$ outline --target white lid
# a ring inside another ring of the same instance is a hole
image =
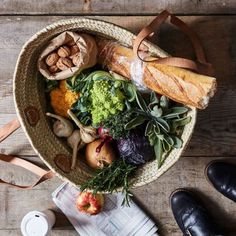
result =
[[[48,222],[47,217],[44,213],[37,211],[32,211],[27,214],[24,217],[21,223],[21,231],[23,235],[24,236],[47,236],[51,228]]]

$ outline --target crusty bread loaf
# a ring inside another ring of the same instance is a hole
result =
[[[142,82],[150,89],[168,97],[180,103],[202,109],[206,108],[209,102],[209,98],[214,95],[216,88],[216,78],[195,73],[189,70],[162,64],[158,64],[158,61],[152,62],[142,62],[134,56],[132,49],[123,46],[112,41],[100,38],[97,38],[99,57],[98,56],[99,63],[106,67],[110,70],[120,74],[130,79],[131,78],[139,80],[141,79],[136,77],[141,77]]]

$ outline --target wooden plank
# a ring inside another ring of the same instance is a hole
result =
[[[51,16],[49,17],[0,17],[0,69],[1,73],[0,80],[0,113],[11,114],[15,112],[13,101],[12,92],[12,80],[14,69],[19,52],[24,43],[34,34],[41,29],[47,25],[59,20],[66,18],[67,17],[55,17]],[[153,17],[150,18],[140,17],[137,18],[137,23],[134,21],[135,17],[131,17],[126,20],[123,19],[121,25],[126,27],[131,28],[135,31],[148,24],[148,23]],[[112,22],[118,22],[119,17],[98,17],[99,19],[103,19]],[[7,58],[7,63],[5,59],[5,58]]]
[[[206,206],[216,219],[220,226],[221,226],[228,232],[236,232],[236,227],[234,223],[236,220],[236,204],[219,194],[206,180],[204,176],[204,169],[208,162],[216,158],[210,157],[202,157],[198,158],[184,157],[166,173],[156,181],[135,190],[133,192],[137,201],[154,220],[160,228],[161,235],[172,235],[176,236],[181,234],[173,218],[171,210],[169,206],[169,195],[178,187],[187,187],[188,189],[192,189],[199,194]],[[19,232],[17,231],[11,231],[18,229],[22,218],[26,213],[32,210],[43,210],[52,207],[51,194],[54,189],[62,182],[56,178],[38,186],[32,190],[24,190],[20,191],[15,189],[4,187],[0,187],[0,229],[0,235],[4,235],[1,232]],[[22,184],[27,184],[32,183],[32,175],[20,168],[15,169],[7,165],[1,165],[0,166],[5,171],[0,173],[0,178],[12,180],[14,174],[14,182]],[[61,231],[64,233],[71,233],[71,231]],[[223,223],[227,221],[227,225]]]
[[[206,180],[204,173],[205,166],[214,158],[203,157],[201,158],[194,158],[184,157],[174,166],[158,180],[134,191],[135,197],[141,202],[145,209],[159,224],[162,235],[181,235],[181,234],[174,220],[169,204],[169,195],[177,188],[187,188],[195,193],[203,202],[220,227],[221,227],[226,231],[224,235],[235,235],[236,230],[234,222],[235,222],[236,218],[235,219],[236,204],[217,192]]]
[[[235,232],[234,222],[236,210],[233,203],[221,196],[206,183],[203,174],[204,166],[216,156],[225,155],[235,155],[236,151],[234,143],[235,137],[235,111],[234,107],[235,95],[235,69],[234,69],[236,54],[233,42],[235,36],[234,25],[235,17],[183,17],[199,34],[207,49],[207,53],[216,68],[216,73],[219,78],[219,92],[206,111],[199,112],[198,124],[189,146],[185,153],[186,157],[181,159],[176,165],[157,181],[134,191],[136,198],[149,210],[151,215],[160,225],[162,235],[181,235],[173,219],[172,214],[168,206],[168,195],[177,187],[197,188],[199,192],[206,194],[205,199],[211,207],[211,211],[217,215],[220,224],[222,216],[229,222],[226,226],[228,231]],[[0,93],[0,125],[4,124],[15,116],[13,106],[11,80],[15,62],[21,47],[27,38],[46,25],[63,17],[0,17],[0,56],[0,70],[1,74]],[[31,210],[36,209],[42,210],[51,205],[50,194],[62,182],[56,179],[41,185],[30,191],[19,191],[2,187],[0,191],[0,213],[0,220],[1,235],[17,235],[20,221],[24,214]],[[188,56],[193,54],[186,47],[187,41],[180,33],[169,26],[164,26],[160,35],[160,44],[170,52]],[[18,130],[15,135],[2,143],[0,151],[7,153],[27,155],[33,155],[34,153],[22,131]],[[0,165],[4,171],[0,173],[0,178],[11,180],[17,183],[31,183],[33,179],[30,173],[18,168],[17,173],[10,165]],[[148,23],[153,17],[130,17],[126,18],[110,17],[103,17],[103,19],[116,22],[135,31]],[[63,231],[63,235],[70,235],[71,231]],[[38,158],[34,156],[33,160],[39,163]],[[221,206],[217,206],[216,202],[221,202]],[[61,231],[56,231],[55,235],[59,235]],[[219,207],[219,212],[213,212]],[[197,159],[191,156],[200,156]],[[224,60],[224,66],[220,65]],[[212,195],[212,201],[208,197]]]
[[[236,60],[236,50],[234,41],[236,32],[234,29],[235,16],[220,17],[194,17],[186,16],[181,18],[191,25],[191,26],[199,35],[207,51],[207,55],[214,66],[218,80],[219,87],[216,95],[206,110],[199,112],[197,125],[193,136],[187,150],[184,155],[189,156],[207,156],[236,155],[236,147],[233,142],[236,138],[236,128],[234,120],[236,119],[235,100],[236,102],[236,84],[235,80],[236,72],[235,68]],[[0,17],[0,77],[1,81],[0,86],[0,125],[4,124],[15,117],[15,110],[13,102],[12,89],[12,77],[16,59],[21,47],[28,38],[40,29],[53,22],[63,18],[59,16],[49,17]],[[186,38],[178,30],[166,24],[159,35],[159,41],[161,46],[172,54],[181,55],[188,57],[193,54]],[[34,153],[21,129],[11,137],[0,145],[1,152],[25,155],[33,155]],[[136,32],[154,18],[152,17],[102,17],[102,19],[115,23],[115,22]]]
[[[110,14],[122,14],[120,15],[134,14],[138,15],[139,14],[143,15],[148,14],[156,14],[162,10],[167,9],[173,13],[182,14],[232,14],[236,12],[236,8],[234,0],[228,0],[222,1],[218,0],[214,1],[207,1],[195,0],[191,1],[187,0],[137,0],[105,0],[101,1],[97,0],[91,0],[71,1],[63,0],[59,1],[45,0],[40,1],[34,0],[31,1],[27,0],[3,0],[1,4],[0,14]]]
[[[62,236],[60,235],[67,236],[78,236],[78,233],[74,230],[53,230],[51,234],[49,235],[52,236]],[[22,236],[20,229],[15,230],[13,229],[11,230],[0,230],[0,235],[3,236]]]
[[[48,17],[45,16],[41,17],[0,17],[0,56],[1,54],[0,61],[1,78],[0,89],[0,113],[14,113],[14,109],[12,95],[12,77],[16,61],[21,48],[26,40],[39,30],[53,22],[64,18],[66,17]],[[181,17],[184,21],[190,24],[193,29],[197,32],[205,48],[206,48],[207,56],[214,66],[216,75],[218,79],[219,86],[227,86],[233,82],[235,83],[235,73],[234,66],[236,62],[236,54],[233,41],[235,35],[234,24],[236,18],[235,16],[225,17],[197,17]],[[188,41],[182,34],[174,28],[166,24],[159,35],[160,36],[159,45],[174,55],[181,55],[187,57],[192,56],[192,51]],[[137,32],[151,21],[154,17],[96,17],[114,23],[118,23],[122,26],[132,30],[133,32]],[[222,67],[222,61],[226,62]],[[8,58],[7,62],[4,58]]]

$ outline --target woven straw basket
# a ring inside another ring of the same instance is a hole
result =
[[[87,32],[92,34],[96,34],[117,40],[121,43],[131,47],[134,34],[120,27],[113,24],[98,20],[81,18],[75,18],[77,19],[63,20],[48,26],[37,33],[26,42],[22,49],[18,59],[14,75],[14,100],[17,114],[24,131],[28,138],[33,148],[47,166],[59,177],[63,180],[69,182],[78,187],[91,176],[92,170],[83,163],[78,160],[77,168],[69,173],[65,173],[56,166],[54,162],[55,156],[59,154],[67,155],[71,155],[71,150],[60,140],[54,135],[48,119],[45,114],[47,110],[46,105],[46,100],[44,92],[43,79],[39,75],[37,68],[37,62],[39,55],[50,39],[67,30]],[[192,108],[188,115],[192,117],[191,122],[185,126],[181,137],[185,143],[181,149],[175,149],[171,151],[166,160],[160,169],[158,169],[156,159],[137,169],[134,179],[134,183],[133,187],[138,187],[155,180],[170,168],[179,159],[191,136],[196,119],[196,109]],[[150,52],[160,57],[164,57],[169,54],[145,40],[145,45],[149,48]],[[37,114],[34,114],[36,109]]]

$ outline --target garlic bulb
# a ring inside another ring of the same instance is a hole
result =
[[[73,124],[68,120],[60,116],[50,113],[46,113],[47,116],[57,119],[57,120],[53,125],[53,131],[56,136],[61,137],[69,137],[72,133],[74,129]]]
[[[84,143],[90,143],[94,141],[96,139],[97,135],[96,136],[96,131],[95,131],[91,129],[85,129],[87,130],[83,129],[80,129],[81,137]]]
[[[97,133],[96,129],[91,126],[85,126],[82,124],[71,110],[68,110],[68,114],[71,118],[76,124],[80,129],[81,138],[84,143],[89,143],[94,141],[97,137]]]
[[[79,130],[74,130],[70,137],[67,138],[67,142],[68,144],[72,149],[73,150],[72,159],[71,169],[74,169],[76,165],[76,161],[78,150],[82,148],[85,144],[83,142],[81,138],[81,135]]]

